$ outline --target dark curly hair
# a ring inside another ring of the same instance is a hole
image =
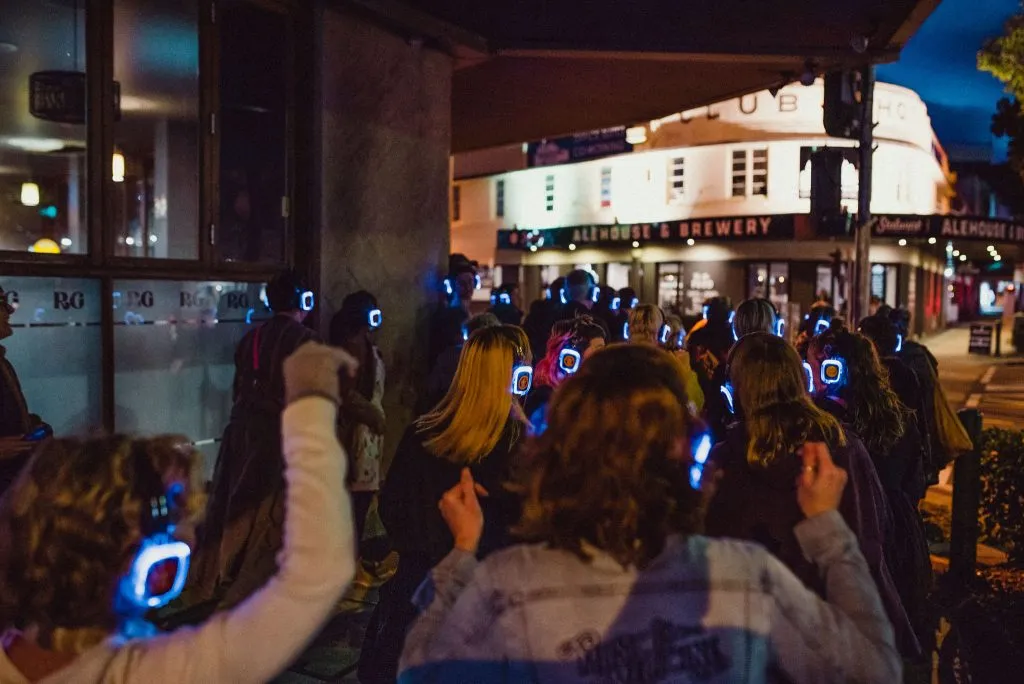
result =
[[[525,540],[543,542],[589,561],[585,543],[602,550],[626,567],[643,567],[661,552],[669,534],[700,532],[703,496],[689,486],[688,474],[691,464],[689,441],[697,425],[687,409],[688,397],[671,355],[652,346],[623,345],[606,348],[594,354],[577,374],[563,382],[552,397],[546,432],[526,443],[524,457],[526,465],[518,489],[524,498],[523,516],[516,530]]]
[[[38,627],[40,646],[64,652],[79,652],[102,640],[116,625],[113,607],[118,584],[142,538],[142,510],[152,497],[164,493],[149,491],[176,482],[184,485],[184,499],[178,502],[179,522],[187,522],[202,510],[203,498],[198,455],[183,438],[167,437],[134,440],[120,435],[84,440],[51,440],[41,445],[0,505],[0,519],[10,546],[0,569],[0,627]]]
[[[847,406],[847,421],[864,443],[870,453],[875,457],[887,455],[904,434],[906,421],[909,410],[902,404],[890,385],[888,372],[880,360],[873,343],[864,335],[854,332],[829,330],[811,341],[808,353],[818,359],[840,357],[845,361],[847,382],[838,392]]]

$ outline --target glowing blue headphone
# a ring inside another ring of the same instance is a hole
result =
[[[506,305],[511,305],[511,297],[509,293],[505,292],[498,292],[491,295],[490,301],[492,306],[495,306],[499,304]]]
[[[382,311],[378,308],[372,308],[367,315],[367,321],[371,330],[376,330],[382,325]]]
[[[451,275],[443,279],[443,284],[447,297],[451,298],[454,294],[454,288]],[[482,285],[481,278],[479,274],[474,273],[474,289],[477,290],[481,289]]]
[[[667,323],[663,323],[659,331],[659,335],[658,339],[660,344],[665,345],[668,343],[669,336],[671,332],[671,326]]]
[[[809,394],[813,394],[814,392],[813,370],[811,366],[808,362],[804,361],[802,364],[806,377],[807,383],[807,390]]]
[[[517,356],[512,369],[512,378],[511,391],[514,396],[524,396],[528,394],[532,386],[533,371],[533,367],[523,362],[525,357],[521,350],[517,350]]]
[[[310,290],[305,290],[299,293],[299,301],[300,309],[305,312],[311,312],[315,306],[315,294]]]
[[[631,300],[631,308],[635,308],[637,307],[639,303],[639,299],[637,297],[633,297]]]
[[[611,301],[608,308],[612,311],[616,311],[620,310],[621,306],[621,298],[616,295],[611,298]]]
[[[903,346],[903,336],[901,333],[897,333],[897,341],[895,349],[895,353],[901,353]]]
[[[572,347],[566,347],[560,351],[558,360],[559,368],[562,372],[570,375],[574,374],[578,371],[582,361],[582,357],[579,351]]]
[[[162,495],[150,499],[148,511],[144,509],[143,531],[146,535],[142,541],[128,572],[121,580],[119,587],[119,599],[135,611],[143,612],[165,606],[180,595],[186,582],[190,563],[191,549],[187,544],[173,538],[174,527],[172,520],[178,499],[183,493],[183,486],[175,483]],[[170,588],[162,593],[153,593],[150,587],[150,578],[154,571],[168,563],[175,563],[175,576]]]
[[[623,332],[622,330],[623,339],[628,341],[630,338],[630,329],[628,320],[623,323]]]
[[[779,314],[777,310],[770,300],[764,299],[768,303],[771,308],[773,317],[773,321],[771,325],[771,333],[778,337],[783,338],[785,334],[785,321]],[[735,325],[735,311],[731,312],[729,320],[734,341],[739,341],[740,337],[737,332]]]
[[[677,346],[682,349],[685,346],[686,332],[685,328],[681,327],[677,335]]]
[[[696,439],[692,441],[692,451],[693,463],[690,469],[690,485],[695,490],[700,489],[700,485],[704,468],[712,447],[711,438],[710,434],[704,433]]]
[[[828,358],[821,363],[820,378],[823,384],[830,388],[838,389],[845,383],[847,370],[844,361],[839,358]]]
[[[725,382],[720,388],[720,392],[724,399],[729,413],[735,415],[736,412],[733,385],[729,382]]]
[[[830,320],[824,317],[820,317],[815,324],[814,329],[814,335],[819,335],[827,331],[831,324]]]

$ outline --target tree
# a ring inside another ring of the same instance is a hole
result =
[[[1003,35],[987,40],[978,54],[977,65],[980,70],[991,74],[1002,82],[1011,97],[1000,99],[993,117],[991,130],[994,135],[1009,138],[1008,161],[1024,182],[1024,115],[1021,104],[1024,99],[1024,9],[1005,22]]]

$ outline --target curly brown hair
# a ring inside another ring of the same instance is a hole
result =
[[[875,457],[886,456],[904,435],[909,410],[899,399],[890,386],[888,371],[881,362],[873,342],[863,334],[831,329],[811,341],[807,354],[820,360],[837,356],[845,360],[847,383],[838,391],[847,406],[847,421],[864,443],[869,453]]]
[[[40,446],[0,505],[0,521],[10,544],[0,570],[0,627],[38,628],[40,646],[56,650],[78,652],[95,644],[116,626],[114,599],[119,581],[142,539],[142,511],[152,497],[161,495],[172,482],[184,485],[183,496],[177,503],[176,524],[193,521],[203,507],[200,458],[184,438],[170,436],[147,439],[112,436],[81,440],[49,440]]]
[[[557,389],[551,401],[547,431],[526,443],[524,457],[526,468],[518,488],[524,499],[523,517],[516,531],[525,540],[547,543],[551,547],[570,551],[585,561],[590,558],[585,545],[591,545],[615,558],[623,567],[643,567],[661,552],[669,534],[700,532],[703,496],[689,486],[688,474],[691,463],[689,440],[698,425],[687,409],[688,397],[671,355],[654,347],[641,345],[619,345],[599,351]]]

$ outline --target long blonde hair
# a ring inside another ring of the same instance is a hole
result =
[[[432,433],[423,444],[434,455],[459,464],[477,463],[496,447],[511,416],[518,419],[511,426],[516,431],[525,420],[521,408],[512,395],[512,370],[516,361],[527,363],[530,359],[528,338],[519,327],[505,325],[477,330],[471,335],[463,347],[455,375],[447,394],[432,411],[420,417],[415,424],[418,433]]]
[[[663,313],[657,306],[646,304],[637,307],[630,311],[628,319],[630,341],[636,343],[642,343],[657,344],[660,331],[665,321]]]
[[[730,375],[739,409],[742,413],[748,436],[747,461],[752,465],[769,466],[778,458],[795,451],[805,442],[823,440],[833,446],[846,445],[845,435],[838,421],[831,415],[815,406],[806,389],[806,379],[800,358],[795,349],[781,338],[767,333],[760,332],[744,336],[735,346],[729,358]]]

